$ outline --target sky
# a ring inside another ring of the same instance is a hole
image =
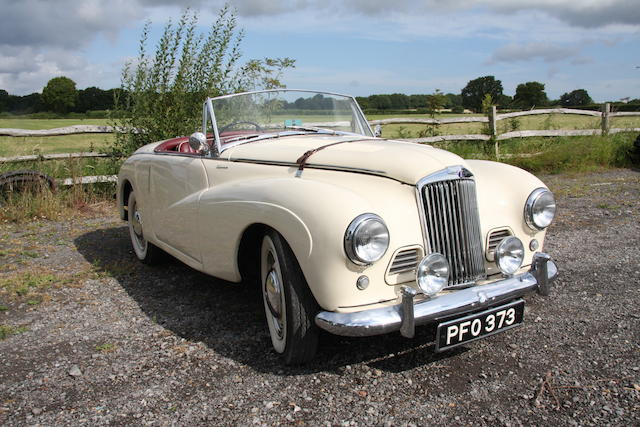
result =
[[[575,89],[586,89],[596,102],[615,101],[625,97],[640,98],[640,0],[231,0],[230,5],[237,10],[239,25],[245,32],[242,48],[244,60],[267,57],[289,57],[296,60],[296,68],[284,74],[283,82],[290,88],[323,90],[361,96],[385,93],[423,94],[436,91],[459,93],[468,81],[481,76],[492,75],[502,81],[505,95],[513,95],[518,84],[534,80],[544,83],[549,97],[555,99]],[[108,89],[119,86],[123,64],[135,58],[142,29],[146,21],[152,21],[151,48],[169,19],[176,20],[187,6],[197,11],[203,32],[207,30],[225,1],[210,0],[0,0],[0,88],[16,95],[40,92],[50,78],[63,75],[72,78],[80,89],[92,86]]]

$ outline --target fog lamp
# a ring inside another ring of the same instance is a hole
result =
[[[502,273],[506,275],[512,275],[521,267],[524,257],[524,246],[520,239],[514,236],[509,236],[501,241],[496,248],[495,253],[495,262]]]
[[[439,292],[447,285],[449,277],[449,265],[447,260],[442,254],[436,253],[431,253],[431,254],[422,259],[416,270],[416,280],[419,288],[427,295],[433,295]]]

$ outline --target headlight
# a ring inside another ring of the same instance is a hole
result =
[[[524,246],[520,239],[510,235],[501,241],[496,248],[495,253],[495,261],[499,269],[506,275],[512,275],[519,269],[522,264],[524,257]]]
[[[552,192],[544,188],[538,188],[531,193],[526,201],[524,213],[525,220],[529,227],[535,230],[542,230],[549,226],[553,220],[555,215],[556,207],[555,199]]]
[[[383,220],[377,215],[368,213],[360,215],[353,220],[346,231],[344,239],[344,245],[345,251],[350,260],[355,263],[361,265],[369,265],[381,259],[385,253],[389,245],[389,232]]]
[[[416,270],[416,280],[419,287],[426,295],[433,295],[439,292],[445,287],[448,282],[449,274],[449,266],[446,258],[442,255],[438,253],[432,253],[421,260]]]

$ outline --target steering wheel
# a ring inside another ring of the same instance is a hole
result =
[[[260,125],[254,122],[250,121],[237,121],[229,124],[219,129],[219,134],[223,133],[227,130],[239,124],[247,124],[251,125],[255,127],[257,132],[262,132],[263,130]]]

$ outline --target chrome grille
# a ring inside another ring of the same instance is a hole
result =
[[[424,207],[424,219],[425,235],[430,252],[437,252],[442,254],[448,259],[450,266],[450,273],[449,286],[464,285],[485,277],[484,261],[475,187],[475,181],[468,178],[470,174],[461,179],[451,179],[428,183],[421,187],[421,194]]]
[[[495,230],[490,233],[487,239],[487,258],[490,262],[494,260],[495,250],[498,244],[505,238],[512,235],[511,231],[508,229],[501,229],[499,230]]]
[[[397,274],[414,271],[419,261],[419,254],[420,250],[417,248],[411,248],[413,249],[400,250],[395,256],[391,265],[389,269],[389,274]]]

